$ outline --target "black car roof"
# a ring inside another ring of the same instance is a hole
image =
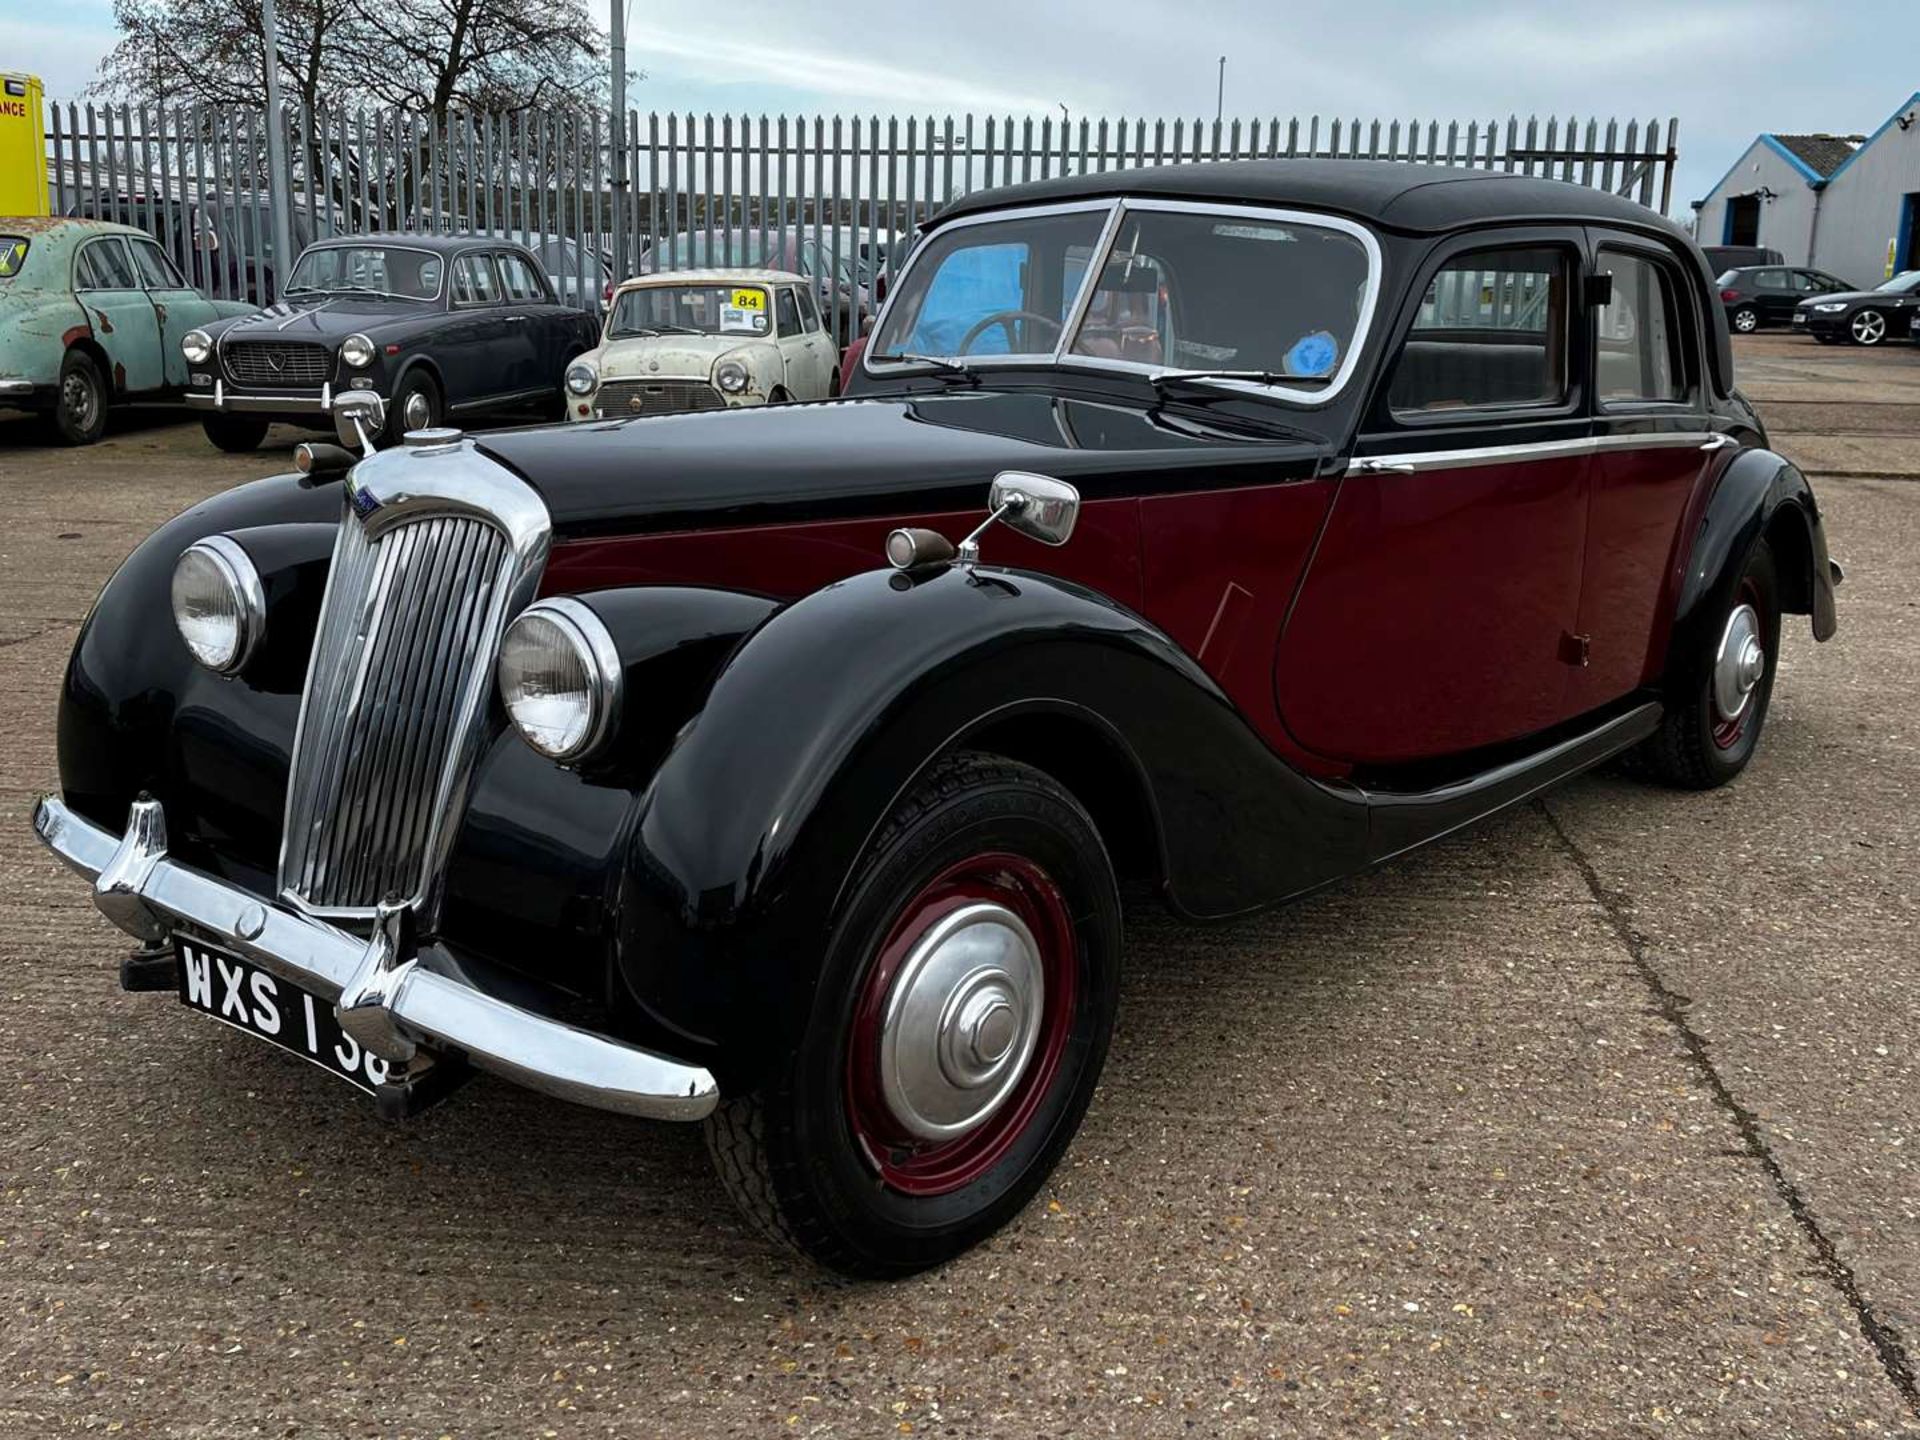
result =
[[[1437,233],[1472,225],[1508,222],[1595,222],[1658,230],[1674,238],[1687,238],[1681,229],[1640,204],[1585,185],[1485,170],[1384,161],[1308,159],[1272,159],[1205,162],[1104,171],[985,190],[954,200],[936,218],[941,219],[1010,206],[1129,196],[1244,203],[1330,211],[1385,228],[1416,233]]]
[[[450,255],[457,252],[476,247],[526,249],[518,241],[511,238],[474,233],[454,234],[438,234],[404,231],[400,232],[379,232],[331,237],[315,242],[313,249],[343,245],[389,245]]]

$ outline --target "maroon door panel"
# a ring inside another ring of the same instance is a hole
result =
[[[1340,483],[1336,479],[1325,479],[1152,498],[1141,501],[1141,530],[1144,561],[1144,613],[1213,677],[1257,731],[1285,758],[1316,774],[1338,775],[1347,768],[1305,750],[1285,731],[1275,704],[1271,679],[1274,649],[1301,574]]]
[[[1358,764],[1393,764],[1429,758],[1525,736],[1567,718],[1565,640],[1578,610],[1589,456],[1578,454],[1396,474],[1351,473],[1344,481],[1279,648],[1275,679],[1279,709],[1291,733],[1312,750]]]
[[[1694,443],[1685,446],[1605,451],[1593,458],[1586,553],[1577,632],[1587,638],[1588,664],[1569,674],[1570,709],[1576,712],[1591,710],[1627,694],[1654,679],[1663,665],[1682,521],[1700,483],[1706,458]]]
[[[542,594],[565,594],[626,585],[691,585],[725,587],[793,600],[847,576],[886,566],[882,546],[889,531],[902,525],[926,525],[957,541],[985,518],[982,510],[931,515],[910,514],[806,523],[642,534],[560,542],[553,547],[542,585]],[[1085,503],[1070,543],[1053,549],[996,525],[981,538],[983,559],[989,564],[1032,569],[1087,585],[1137,610],[1142,593],[1137,498],[1125,498]]]

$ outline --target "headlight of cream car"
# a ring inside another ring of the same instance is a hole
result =
[[[715,382],[721,390],[729,394],[739,394],[747,389],[749,378],[748,369],[739,360],[722,360],[715,369],[714,376]]]
[[[189,363],[198,365],[206,362],[212,351],[211,337],[203,330],[195,329],[190,331],[182,338],[181,347],[183,356]]]
[[[355,368],[364,368],[373,362],[376,352],[372,341],[363,334],[356,333],[348,336],[342,343],[340,352],[341,358],[348,366]]]
[[[581,357],[570,364],[565,373],[565,384],[568,391],[577,396],[585,396],[593,392],[597,386],[597,369],[591,361]]]

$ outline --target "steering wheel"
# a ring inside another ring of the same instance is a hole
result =
[[[984,317],[969,328],[958,344],[956,353],[963,355],[971,353],[972,347],[984,332],[996,325],[1001,326],[1006,333],[1009,350],[1015,345],[1014,323],[1023,320],[1040,323],[1049,327],[1057,334],[1064,329],[1062,322],[1045,315],[1025,310],[1011,309],[997,312]]]

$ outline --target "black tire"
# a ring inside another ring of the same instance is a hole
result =
[[[63,359],[52,412],[49,419],[54,436],[63,444],[77,446],[96,443],[104,433],[110,394],[96,361],[82,349],[70,349]]]
[[[1104,1061],[1117,1004],[1122,922],[1114,878],[1101,837],[1079,802],[1042,771],[995,756],[967,752],[938,763],[897,806],[869,846],[856,871],[849,907],[829,943],[810,1013],[758,1092],[727,1098],[707,1123],[707,1142],[721,1179],[744,1213],[769,1237],[847,1275],[877,1278],[905,1275],[940,1264],[977,1243],[1012,1218],[1044,1183],[1080,1124]],[[862,1143],[855,1090],[861,1017],[901,972],[884,968],[919,932],[907,927],[922,897],[980,858],[1030,865],[1057,887],[1053,894],[1071,920],[1057,953],[1061,980],[1049,994],[1069,997],[1059,1012],[1042,1005],[1035,1032],[1055,1037],[1037,1044],[1013,1095],[958,1146],[992,1133],[1003,1146],[975,1156],[979,1170],[943,1193],[908,1193],[884,1167],[915,1164],[911,1142],[882,1156]]]
[[[1757,746],[1766,716],[1777,665],[1781,624],[1775,556],[1764,538],[1756,541],[1749,551],[1732,595],[1696,655],[1671,657],[1674,679],[1662,726],[1639,747],[1638,758],[1651,776],[1676,788],[1703,790],[1726,784],[1747,766]],[[1757,639],[1764,653],[1764,667],[1735,720],[1724,715],[1715,695],[1715,665],[1735,610],[1750,603],[1758,616]]]
[[[228,414],[208,414],[202,420],[204,432],[211,443],[223,452],[236,454],[249,453],[257,449],[264,439],[271,423],[266,419],[252,416]]]
[[[1754,306],[1740,306],[1729,315],[1730,328],[1736,333],[1745,334],[1751,333],[1760,328],[1760,315]]]
[[[388,403],[385,438],[389,445],[399,445],[408,430],[435,428],[445,423],[444,401],[439,387],[431,375],[421,367],[415,367],[403,377]],[[410,408],[416,409],[416,419],[410,421],[407,414]],[[423,423],[417,415],[422,406],[425,412]]]
[[[1865,347],[1874,347],[1884,342],[1888,333],[1885,313],[1871,307],[1855,313],[1848,321],[1848,337],[1853,344]],[[1878,323],[1877,328],[1871,323],[1876,319]]]

